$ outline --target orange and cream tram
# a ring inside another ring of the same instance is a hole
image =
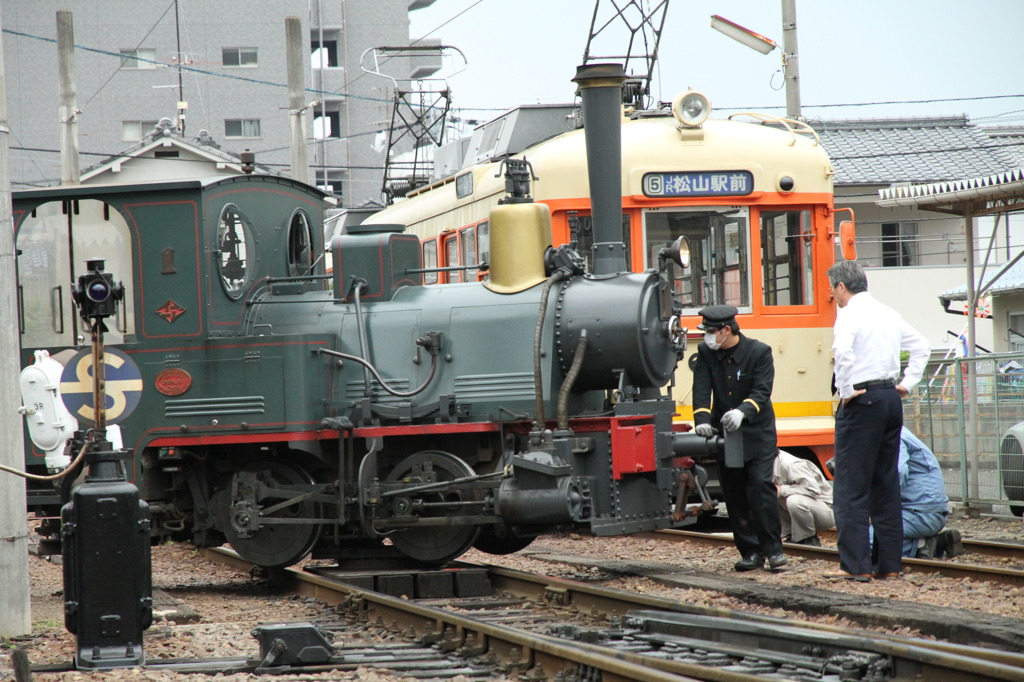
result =
[[[677,272],[676,289],[684,307],[682,322],[697,340],[698,310],[710,304],[729,304],[738,307],[741,330],[773,346],[776,371],[773,401],[778,420],[779,447],[822,464],[832,456],[834,420],[830,352],[835,311],[824,272],[834,263],[838,236],[844,257],[853,258],[853,220],[840,222],[833,205],[833,167],[815,132],[804,123],[756,114],[735,114],[727,120],[709,118],[710,104],[702,94],[688,91],[656,111],[622,110],[622,236],[633,271],[655,267],[659,251],[683,235],[689,240],[690,266]],[[489,261],[488,213],[506,193],[500,171],[501,157],[525,158],[533,169],[532,197],[551,208],[553,245],[572,243],[589,259],[592,244],[591,211],[583,130],[573,129],[571,107],[547,107],[551,115],[544,121],[544,107],[522,107],[477,128],[473,137],[453,144],[456,157],[442,147],[434,164],[451,168],[447,176],[414,190],[365,222],[403,224],[421,239],[425,267],[450,268]],[[690,371],[681,365],[674,382],[678,421],[692,420]],[[487,277],[485,268],[428,272],[425,281],[442,284]],[[533,143],[522,141],[529,135],[516,128],[526,128],[547,139]]]

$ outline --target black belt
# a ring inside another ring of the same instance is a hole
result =
[[[890,388],[895,387],[896,383],[893,379],[882,379],[878,380],[872,380],[852,385],[854,390],[862,390],[875,387],[879,387]]]

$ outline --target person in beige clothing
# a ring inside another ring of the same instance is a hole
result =
[[[834,528],[832,485],[812,463],[779,449],[774,465],[773,481],[777,489],[782,531],[785,540],[799,544],[821,546],[817,531]]]

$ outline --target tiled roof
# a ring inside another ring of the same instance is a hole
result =
[[[901,182],[929,182],[987,175],[1020,166],[1021,162],[1015,151],[1014,142],[994,139],[963,115],[950,117],[863,120],[813,120],[807,121],[820,135],[823,146],[831,157],[836,172],[835,185],[886,184]]]
[[[985,296],[1010,294],[1024,292],[1024,260],[1020,260],[1008,268],[991,287],[985,291]],[[966,289],[966,283],[957,287],[948,290],[940,294],[940,299],[951,300],[967,300]],[[1004,266],[1004,264],[988,268],[983,278],[976,279],[975,286],[976,290],[992,281]]]

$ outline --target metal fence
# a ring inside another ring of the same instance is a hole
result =
[[[943,467],[948,497],[967,511],[1020,514],[1024,507],[1024,353],[988,354],[973,358],[954,357],[930,362],[920,385],[904,402],[904,421],[906,426],[931,447]]]

